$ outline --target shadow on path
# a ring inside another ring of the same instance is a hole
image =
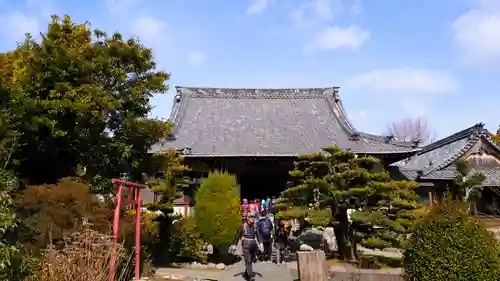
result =
[[[297,279],[291,274],[286,265],[266,264],[262,263],[258,263],[254,265],[254,271],[256,275],[256,281],[290,281]],[[245,271],[243,263],[239,263],[225,273],[221,281],[227,281],[244,280],[244,273]]]

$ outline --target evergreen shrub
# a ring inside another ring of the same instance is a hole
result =
[[[233,243],[237,232],[241,224],[241,212],[237,181],[235,176],[225,172],[216,171],[209,174],[208,177],[201,180],[199,189],[197,190],[195,198],[194,217],[197,228],[203,240],[213,245],[216,250],[222,251]]]
[[[192,261],[207,262],[207,256],[203,253],[204,247],[204,242],[200,234],[196,228],[196,223],[194,217],[184,217],[179,220],[173,224],[172,231],[172,244],[171,248],[173,252],[179,261]]]
[[[447,199],[446,201],[436,205],[427,216],[418,222],[408,242],[408,248],[405,253],[403,261],[406,281],[468,281],[472,280],[479,281],[495,281],[500,280],[500,253],[498,244],[491,233],[484,228],[480,223],[468,216],[461,204]]]

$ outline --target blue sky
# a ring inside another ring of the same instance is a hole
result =
[[[479,122],[485,122],[490,130],[497,130],[500,120],[500,0],[251,0],[99,0],[76,1],[70,0],[0,0],[0,51],[12,50],[25,32],[38,33],[45,30],[50,14],[69,14],[77,22],[90,21],[93,26],[109,32],[119,31],[127,35],[139,36],[142,42],[153,49],[161,68],[172,73],[171,85],[228,87],[309,87],[340,86],[340,94],[350,118],[359,130],[383,134],[388,123],[411,117],[424,117],[441,137]],[[171,92],[154,98],[153,116],[168,118],[173,96]]]

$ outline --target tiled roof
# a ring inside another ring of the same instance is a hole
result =
[[[405,153],[419,150],[411,143],[395,141],[390,137],[386,137],[357,132],[348,120],[338,94],[338,88],[278,89],[243,89],[176,87],[177,91],[170,120],[174,123],[173,139],[164,141],[152,147],[152,152],[162,151],[168,149],[187,149],[186,157],[207,156],[295,156],[299,154],[318,152],[325,146],[336,145],[343,149],[349,149],[357,153]]]
[[[491,140],[489,132],[484,128],[484,124],[480,123],[471,127],[449,136],[423,147],[421,151],[406,159],[391,164],[392,167],[396,167],[406,178],[413,180],[417,179],[422,180],[449,180],[454,179],[457,174],[454,164],[459,159],[470,151],[478,142],[483,141],[489,144],[493,147],[500,153],[500,148]],[[475,169],[484,173],[487,179],[482,185],[486,185],[494,183],[500,184],[500,169],[496,168],[484,168],[480,167]]]

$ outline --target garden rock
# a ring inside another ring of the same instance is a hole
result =
[[[225,264],[221,263],[219,263],[216,265],[216,269],[220,270],[224,270],[226,268]]]
[[[384,252],[398,254],[402,254],[402,251],[400,249],[396,248],[395,248],[387,247],[389,248],[384,248],[382,251]]]
[[[322,234],[323,246],[323,250],[327,253],[333,253],[337,251],[338,251],[338,247],[334,230],[332,227],[326,227]]]
[[[301,246],[302,244],[306,244],[313,248],[314,249],[322,249],[323,247],[323,232],[317,229],[308,229],[306,230],[300,234],[294,242],[296,246],[291,248],[298,248],[297,245]]]
[[[313,251],[314,249],[314,248],[306,244],[301,244],[299,248],[300,251]]]
[[[193,262],[190,267],[194,269],[199,269],[203,268],[203,265],[197,262]]]
[[[216,269],[216,264],[214,263],[209,263],[207,266],[207,268],[212,269]]]

